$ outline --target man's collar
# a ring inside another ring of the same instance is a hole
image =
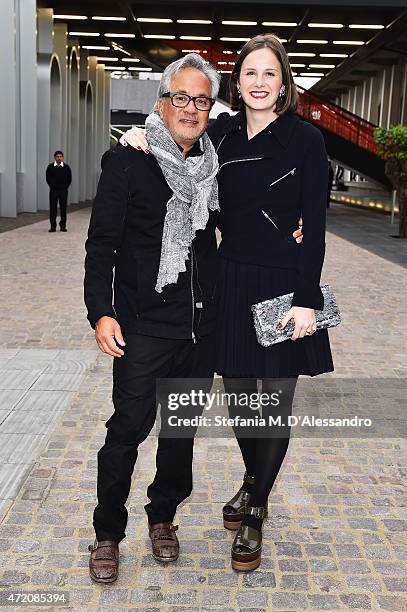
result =
[[[198,156],[203,155],[203,152],[200,145],[200,137],[193,145],[192,147],[187,154],[186,157],[194,157]],[[183,148],[181,146],[177,144],[177,145],[181,152],[183,152]]]
[[[63,167],[64,166],[64,162],[62,162],[59,164],[58,165],[56,161],[54,161],[54,167],[59,165],[59,166]]]
[[[277,119],[270,123],[267,129],[270,134],[276,138],[283,147],[287,147],[294,128],[298,120],[298,115],[293,112],[286,112],[278,117]],[[245,111],[241,111],[230,118],[225,126],[224,130],[226,134],[247,128]]]

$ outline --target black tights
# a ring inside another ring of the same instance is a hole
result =
[[[289,425],[281,426],[277,423],[261,428],[246,430],[244,428],[234,427],[235,434],[240,448],[247,473],[254,477],[254,486],[243,487],[251,493],[250,506],[266,506],[269,495],[276,479],[285,456],[289,445],[290,429]],[[288,417],[291,413],[297,378],[290,378],[286,379],[263,379],[261,393],[265,393],[269,396],[274,393],[278,393],[279,405],[275,407],[271,406],[262,406],[261,411],[261,416],[266,419],[267,424],[270,416],[281,415],[282,423],[286,422]],[[257,379],[223,378],[225,393],[242,394],[257,394]],[[229,416],[233,418],[238,415],[244,418],[251,418],[255,415],[260,416],[260,410],[254,410],[249,407],[240,405],[233,395],[228,402]],[[244,524],[249,524],[258,529],[262,522],[245,516]],[[253,438],[253,433],[258,436]]]

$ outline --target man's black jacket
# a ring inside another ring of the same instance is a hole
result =
[[[64,166],[54,166],[54,163],[50,163],[47,168],[46,173],[46,181],[50,188],[54,190],[64,190],[68,189],[70,185],[72,180],[72,176],[70,167],[64,161]]]
[[[215,230],[217,213],[211,212],[206,228],[198,231],[192,244],[189,258],[186,262],[186,271],[179,274],[177,283],[166,285],[161,293],[156,292],[155,288],[160,258],[163,227],[167,203],[172,193],[154,156],[145,154],[130,147],[119,146],[105,153],[102,159],[102,171],[92,212],[86,245],[84,292],[89,321],[93,329],[97,320],[104,315],[116,318],[121,326],[123,333],[134,333],[176,339],[189,339],[211,333],[215,326],[215,294],[217,263],[217,251]],[[202,154],[197,142],[189,154],[194,155]],[[112,289],[114,275],[114,300]]]

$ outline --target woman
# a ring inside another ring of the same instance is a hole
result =
[[[258,380],[262,381],[262,392],[280,393],[279,413],[285,418],[290,414],[298,375],[315,375],[333,370],[333,366],[327,330],[316,331],[315,309],[323,309],[323,299],[319,284],[325,249],[325,222],[328,175],[327,156],[322,135],[317,129],[296,115],[297,95],[286,50],[274,34],[256,36],[243,47],[231,76],[230,88],[232,108],[241,110],[234,116],[222,113],[208,130],[219,158],[219,189],[221,242],[220,246],[218,340],[216,372],[222,374],[226,393],[256,393]],[[267,513],[267,500],[287,451],[290,431],[283,417],[282,424],[270,426],[264,436],[259,430],[246,433],[236,426],[235,431],[246,469],[242,486],[236,494],[223,508],[224,526],[237,531],[232,547],[232,567],[237,570],[254,570],[261,562],[262,526]],[[267,348],[260,346],[256,339],[251,311],[252,304],[294,291],[292,307],[281,322],[282,328],[292,319],[294,328],[291,339]],[[304,239],[300,245],[292,236],[302,215]],[[229,404],[230,415],[246,416],[237,402]],[[126,135],[128,142],[144,147],[143,140]],[[267,417],[276,412],[264,407],[261,416]]]

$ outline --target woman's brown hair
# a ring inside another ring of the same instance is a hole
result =
[[[237,84],[240,74],[243,62],[250,53],[259,49],[268,48],[275,54],[281,66],[282,72],[282,83],[285,87],[285,93],[277,99],[275,110],[276,114],[282,114],[288,111],[296,111],[298,100],[298,93],[295,86],[288,57],[283,45],[275,34],[263,34],[256,36],[246,43],[242,49],[237,60],[231,75],[229,86],[230,100],[232,110],[243,110],[244,104],[238,92]]]

